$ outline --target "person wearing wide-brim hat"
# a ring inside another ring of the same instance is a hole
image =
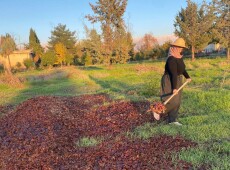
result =
[[[165,66],[165,71],[163,77],[162,75],[161,84],[161,98],[162,102],[166,101],[172,94],[176,93],[176,95],[171,99],[169,103],[166,104],[166,108],[167,118],[168,123],[178,125],[183,125],[177,121],[178,113],[180,107],[182,91],[177,92],[179,91],[177,89],[183,84],[183,80],[184,76],[187,80],[187,81],[191,81],[191,79],[189,75],[186,70],[185,64],[182,57],[183,57],[181,53],[182,53],[183,49],[186,48],[185,42],[183,38],[177,38],[170,46],[168,56]]]

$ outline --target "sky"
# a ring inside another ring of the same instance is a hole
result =
[[[97,24],[92,25],[84,16],[88,14],[93,14],[89,3],[95,4],[98,0],[1,0],[0,3],[1,7],[0,14],[0,36],[9,33],[14,36],[17,44],[29,43],[29,34],[30,28],[34,29],[42,45],[47,44],[51,35],[51,31],[59,24],[64,24],[71,31],[76,31],[76,35],[77,39],[82,39],[85,37],[84,30],[84,23],[89,28],[94,28],[99,29],[101,25]],[[123,18],[128,25],[134,39],[138,39],[147,33],[152,33],[156,37],[162,40],[169,39],[173,36],[174,28],[173,24],[176,16],[182,8],[186,8],[186,0],[128,0],[127,8]],[[192,0],[200,5],[203,0]]]

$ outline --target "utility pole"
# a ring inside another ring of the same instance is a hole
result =
[[[19,50],[21,50],[21,46],[20,39],[20,35],[19,37]]]

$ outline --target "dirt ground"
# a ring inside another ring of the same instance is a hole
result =
[[[114,101],[104,94],[96,95],[85,95],[74,97],[61,97],[45,96],[33,98],[26,101],[14,108],[11,106],[0,106],[0,112],[5,114],[0,119],[0,169],[77,169],[81,170],[114,169],[118,170],[125,169],[138,169],[142,170],[165,169],[192,169],[192,164],[182,161],[176,163],[172,161],[172,153],[179,152],[182,148],[195,147],[196,143],[186,140],[179,136],[173,137],[164,135],[150,138],[149,140],[131,139],[125,136],[125,132],[131,131],[136,127],[145,123],[154,121],[152,115],[145,112],[150,108],[150,103],[146,101],[140,102],[134,102]],[[84,137],[88,137],[103,138],[102,142],[94,146],[84,147],[77,145],[77,142]]]

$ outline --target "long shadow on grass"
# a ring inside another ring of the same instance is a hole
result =
[[[160,58],[160,59],[146,60],[132,61],[129,62],[129,64],[140,64],[153,63],[160,63],[165,62],[167,58]]]
[[[81,67],[77,67],[81,70],[90,70],[88,71],[93,70],[102,70],[104,69],[99,67],[93,66],[86,66],[88,67],[83,66]]]
[[[121,96],[124,96],[125,98],[129,98],[128,93],[130,91],[135,91],[135,87],[134,86],[130,86],[123,82],[115,80],[101,80],[96,78],[92,76],[90,76],[88,77],[92,80],[97,84],[101,86],[103,92],[104,91],[108,91],[114,93],[116,93]]]
[[[23,83],[27,84],[28,88],[24,89],[18,93],[18,95],[11,99],[10,104],[18,104],[28,99],[39,96],[71,96],[76,95],[77,91],[77,88],[75,83],[71,81],[69,77],[69,73],[66,72],[62,70],[58,70],[44,75],[37,75],[29,76],[25,77],[25,82]]]

